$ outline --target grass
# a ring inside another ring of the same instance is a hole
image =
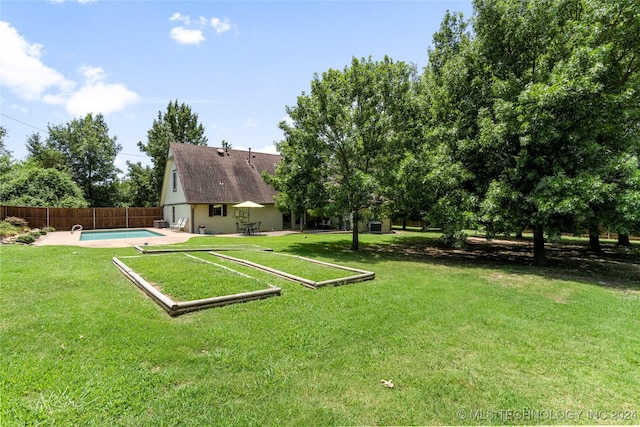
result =
[[[170,253],[161,255],[148,255],[122,258],[123,262],[152,285],[175,301],[188,301],[255,291],[268,288],[268,284],[238,274],[211,263],[213,259],[208,261],[182,253]]]
[[[268,282],[283,288],[281,297],[201,311],[171,319],[111,264],[111,256],[138,255],[134,249],[96,249],[72,247],[0,246],[0,334],[1,425],[378,425],[457,424],[638,424],[640,377],[640,247],[621,252],[609,247],[605,256],[592,259],[578,248],[566,248],[578,254],[563,260],[558,252],[550,252],[551,266],[543,269],[529,266],[530,256],[516,252],[503,254],[473,245],[468,251],[444,251],[428,232],[397,235],[361,235],[362,252],[349,252],[349,236],[325,234],[254,238],[258,243],[276,250],[375,271],[376,280],[344,286],[312,290],[269,276]],[[197,237],[189,242],[195,245],[224,244],[225,238]],[[507,412],[520,410],[539,417],[522,421]],[[393,379],[395,389],[382,388],[380,379]],[[584,411],[579,418],[567,419],[569,411]],[[616,414],[629,419],[613,419]]]
[[[356,273],[337,268],[308,261],[294,257],[285,255],[275,252],[243,251],[224,251],[222,254],[249,261],[304,278],[316,282],[352,276]]]

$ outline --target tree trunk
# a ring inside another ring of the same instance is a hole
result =
[[[542,226],[533,226],[534,244],[534,265],[539,266],[546,266],[547,264],[545,249],[544,242],[545,244],[544,235],[544,230]]]
[[[600,245],[599,236],[600,235],[599,226],[595,225],[589,228],[589,250],[590,250],[594,252],[602,252],[602,249]]]
[[[624,246],[631,246],[630,240],[628,234],[618,233],[618,240],[617,245]]]
[[[406,230],[406,223],[407,223],[406,219],[402,221],[402,230]]]
[[[352,241],[351,248],[349,248],[353,251],[358,251],[359,249],[359,232],[358,227],[357,212],[352,215],[353,220],[352,221]]]

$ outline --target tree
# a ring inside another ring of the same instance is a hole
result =
[[[546,263],[544,248],[545,231],[551,234],[568,227],[587,226],[595,232],[610,212],[606,207],[620,202],[618,163],[636,150],[628,129],[632,118],[637,116],[638,65],[638,5],[632,2],[612,2],[605,5],[591,0],[570,0],[559,2],[528,0],[475,0],[474,5],[473,38],[465,35],[462,25],[450,17],[446,18],[438,38],[433,62],[425,73],[432,120],[427,137],[436,143],[426,154],[439,153],[452,165],[443,176],[462,177],[455,185],[475,217],[486,229],[489,237],[496,233],[514,233],[527,226],[534,231],[534,263],[542,265]],[[454,203],[444,213],[464,214],[469,210]]]
[[[26,144],[28,155],[28,159],[42,168],[54,168],[63,171],[69,172],[65,159],[62,153],[44,141],[43,142],[39,133],[34,132],[33,134],[28,137]]]
[[[11,152],[6,149],[4,142],[7,132],[4,127],[0,126],[0,176],[5,173],[10,169],[11,163]]]
[[[155,189],[152,182],[153,178],[153,169],[149,166],[144,166],[139,162],[135,163],[127,162],[128,168],[128,174],[122,185],[123,187],[123,196],[126,206],[147,207],[156,206],[154,193]]]
[[[487,178],[493,171],[493,166],[487,162],[488,152],[479,149],[476,143],[478,110],[482,107],[487,97],[484,76],[472,43],[472,39],[462,14],[447,13],[438,32],[433,35],[433,46],[429,51],[429,62],[417,86],[417,98],[421,114],[418,127],[422,133],[415,138],[422,142],[421,148],[408,150],[400,161],[395,181],[394,204],[400,204],[407,213],[414,208],[413,213],[442,228],[442,239],[446,244],[456,246],[462,245],[466,237],[463,230],[475,224],[478,197],[487,187]]]
[[[73,179],[81,188],[88,203],[93,207],[117,206],[119,202],[118,180],[117,175],[119,171],[114,164],[117,153],[121,150],[121,146],[116,142],[116,137],[110,137],[107,125],[101,113],[94,117],[90,112],[84,118],[74,119],[65,125],[48,126],[49,135],[47,139],[47,146],[52,149],[62,154],[66,166],[70,172]]]
[[[493,101],[481,121],[479,136],[496,140],[509,157],[495,160],[504,171],[491,182],[491,189],[484,201],[485,213],[502,212],[504,217],[526,218],[534,233],[534,258],[536,264],[545,265],[544,230],[561,227],[568,222],[585,224],[591,231],[593,247],[597,249],[597,233],[609,206],[618,202],[613,197],[616,193],[615,170],[620,160],[633,149],[634,139],[628,136],[629,118],[638,111],[638,99],[630,94],[638,89],[638,78],[640,41],[635,37],[640,29],[638,3],[612,2],[605,5],[591,0],[558,2],[479,0],[475,2],[477,43],[491,76]],[[502,228],[505,224],[498,221],[490,225]]]
[[[298,126],[291,126],[282,121],[279,125],[284,132],[287,143],[283,141],[275,144],[281,156],[281,160],[276,167],[276,172],[274,176],[263,174],[263,178],[277,191],[275,206],[283,212],[293,212],[297,217],[302,219],[308,210],[321,206],[328,206],[329,198],[323,183],[326,178],[318,152],[320,148],[314,133]],[[303,99],[299,99],[299,105],[307,101]],[[304,225],[301,219],[300,224],[301,231]],[[305,150],[300,150],[299,146],[303,146]]]
[[[283,156],[272,182],[280,193],[278,203],[299,212],[304,209],[320,209],[325,213],[351,217],[353,228],[351,250],[359,250],[358,222],[366,211],[379,209],[385,198],[385,183],[391,180],[394,159],[402,156],[408,99],[411,94],[415,67],[386,58],[377,63],[371,60],[353,58],[351,65],[342,71],[331,69],[319,76],[315,75],[311,85],[311,93],[299,95],[296,106],[286,108],[293,123],[280,122],[286,138],[276,145]]]
[[[30,161],[13,165],[10,172],[3,175],[0,181],[0,194],[2,198],[1,203],[6,205],[21,206],[62,207],[68,208],[87,207],[88,203],[83,198],[82,191],[73,181],[68,173],[52,168],[43,168]]]
[[[147,133],[147,143],[138,142],[138,147],[151,158],[153,165],[153,192],[150,196],[154,205],[158,204],[163,181],[169,147],[170,142],[174,142],[198,145],[207,145],[207,139],[204,134],[205,130],[198,120],[198,115],[192,112],[191,107],[184,103],[180,104],[176,100],[169,103],[164,114],[160,110],[157,117],[154,121],[152,127]]]

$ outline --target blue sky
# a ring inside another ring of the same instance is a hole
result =
[[[31,133],[46,130],[48,125],[64,124],[87,113],[103,113],[111,136],[116,136],[123,148],[115,164],[126,172],[126,161],[150,163],[137,146],[138,141],[146,142],[146,135],[159,111],[165,111],[170,100],[188,103],[204,125],[209,146],[219,146],[222,139],[230,142],[233,148],[275,152],[273,142],[283,138],[277,124],[286,117],[286,105],[295,105],[297,96],[309,90],[314,73],[320,74],[330,68],[342,69],[350,63],[352,57],[370,57],[378,61],[386,55],[397,61],[413,62],[420,70],[427,64],[427,50],[446,10],[461,11],[469,18],[472,11],[471,0],[443,1],[227,1],[45,1],[1,0],[0,9],[0,124],[9,131],[4,143],[17,160],[26,157],[25,140]]]

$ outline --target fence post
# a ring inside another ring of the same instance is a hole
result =
[[[125,208],[126,218],[126,228],[129,228],[129,222],[128,207]]]
[[[96,209],[94,208],[92,209],[93,217],[93,229],[96,230]]]

